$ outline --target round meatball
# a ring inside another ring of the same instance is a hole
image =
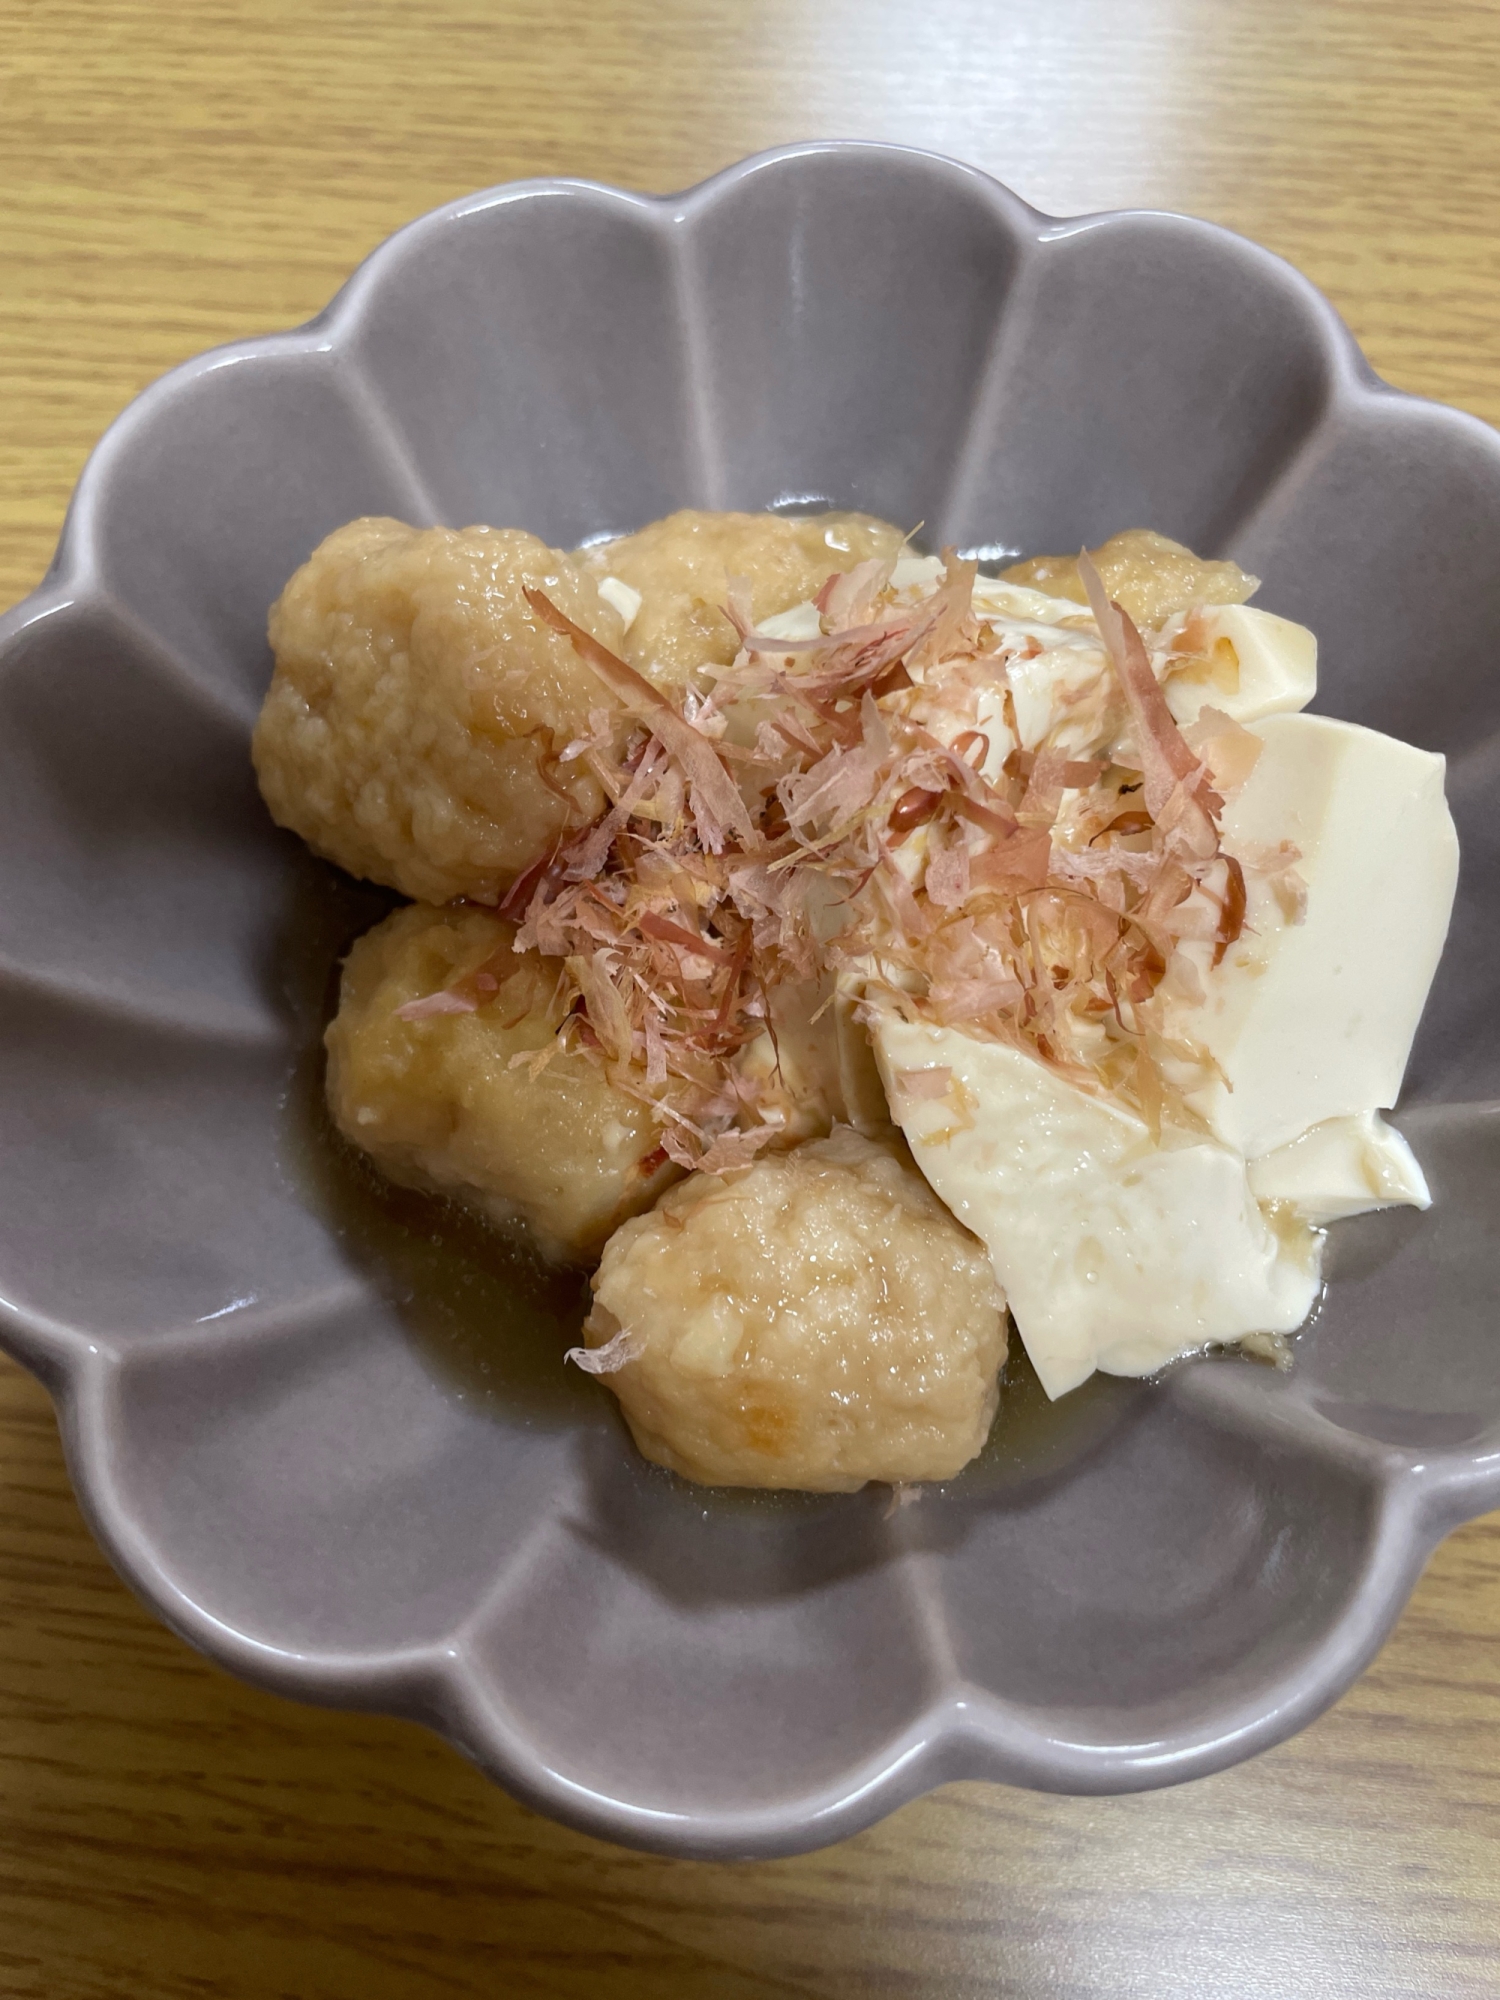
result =
[[[696,1482],[751,1487],[851,1491],[871,1480],[906,1482],[950,1478],[981,1449],[993,1420],[1006,1345],[1004,1301],[983,1246],[958,1223],[896,1148],[841,1128],[831,1137],[767,1158],[732,1178],[695,1174],[665,1195],[654,1212],[624,1224],[608,1243],[594,1283],[595,1304],[584,1331],[591,1348],[618,1342],[601,1373],[618,1396],[638,1446],[647,1457]]]
[[[395,913],[357,942],[345,965],[339,1011],[327,1032],[327,1100],[340,1131],[396,1182],[453,1195],[494,1221],[524,1218],[543,1253],[565,1261],[590,1261],[620,1222],[646,1207],[680,1172],[663,1161],[649,1108],[618,1092],[583,1053],[556,1052],[538,1071],[511,1062],[514,1055],[547,1048],[560,1021],[558,968],[535,953],[513,953],[514,927],[482,910],[409,907]],[[474,1011],[401,1019],[399,1008],[475,973],[497,982]]]
[[[253,753],[261,790],[274,817],[343,868],[435,904],[462,895],[490,902],[568,826],[585,824],[606,805],[602,790],[582,762],[556,763],[558,753],[588,728],[589,713],[616,708],[612,697],[567,641],[539,623],[522,593],[526,583],[544,590],[566,614],[616,652],[621,644],[621,620],[573,558],[516,529],[418,530],[389,519],[362,519],[331,534],[291,579],[269,617],[276,669],[254,736]]]
[[[683,684],[700,666],[730,664],[739,646],[736,631],[722,610],[732,576],[749,582],[752,618],[759,620],[813,597],[832,572],[849,570],[870,557],[894,558],[903,542],[902,531],[876,518],[858,513],[828,513],[797,519],[767,514],[723,513],[683,510],[619,539],[582,551],[582,559],[594,577],[616,576],[641,595],[642,604],[625,637],[625,657],[641,671],[664,685]]]

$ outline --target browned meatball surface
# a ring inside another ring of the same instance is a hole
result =
[[[289,582],[269,617],[276,670],[255,732],[253,754],[262,791],[275,818],[347,870],[435,904],[462,895],[490,902],[569,825],[582,825],[604,808],[604,793],[581,760],[559,765],[558,756],[613,699],[568,642],[541,624],[522,594],[527,584],[545,590],[566,614],[614,650],[621,644],[622,622],[575,559],[516,529],[421,530],[373,517],[351,523],[328,537]]]
[[[1006,1344],[1004,1300],[982,1245],[953,1218],[900,1149],[842,1128],[829,1137],[759,1161],[734,1177],[693,1174],[611,1238],[594,1281],[595,1305],[585,1331],[592,1348],[618,1339],[628,1356],[603,1376],[618,1396],[638,1446],[647,1457],[699,1483],[848,1492],[870,1481],[911,1482],[950,1478],[981,1449],[994,1417]]]
[[[641,605],[625,636],[625,656],[641,671],[663,685],[683,684],[700,666],[730,664],[739,644],[733,626],[722,610],[732,577],[748,584],[751,615],[757,621],[812,598],[833,572],[847,571],[869,557],[894,558],[902,543],[902,531],[872,516],[838,511],[796,519],[767,514],[722,513],[682,510],[623,538],[585,550],[579,560],[599,579],[614,575],[640,595]]]
[[[645,1207],[679,1171],[659,1163],[657,1133],[648,1109],[616,1090],[581,1052],[557,1052],[539,1069],[511,1059],[547,1049],[558,1025],[558,967],[533,953],[512,954],[513,927],[481,910],[413,906],[396,912],[357,942],[345,966],[339,1011],[327,1032],[329,1105],[339,1129],[395,1182],[450,1194],[495,1221],[523,1218],[547,1255],[571,1261],[591,1261],[617,1224]],[[496,986],[473,1011],[403,1019],[398,1010],[486,967]]]

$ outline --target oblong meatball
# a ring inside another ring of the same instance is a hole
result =
[[[555,762],[569,741],[585,733],[590,713],[615,708],[614,700],[568,642],[539,623],[522,593],[526,584],[545,590],[566,614],[615,651],[621,643],[621,619],[573,558],[516,529],[419,530],[385,518],[355,520],[329,536],[289,582],[269,617],[276,670],[255,731],[253,753],[261,790],[274,817],[343,868],[432,903],[463,895],[490,902],[569,825],[583,825],[604,808],[604,793],[584,764]]]
[[[748,582],[752,617],[757,621],[813,597],[832,572],[849,570],[870,557],[894,558],[903,542],[902,532],[891,524],[861,513],[831,512],[796,519],[769,514],[682,510],[625,537],[581,551],[581,560],[594,577],[616,576],[641,595],[642,604],[625,637],[625,657],[642,672],[663,685],[683,684],[701,665],[729,665],[738,649],[738,637],[722,609],[731,577]]]
[[[538,1072],[510,1062],[518,1053],[545,1050],[560,1022],[558,966],[533,953],[513,954],[514,927],[481,910],[411,906],[394,913],[356,943],[345,965],[339,1011],[327,1031],[327,1097],[336,1125],[395,1182],[452,1195],[494,1221],[523,1218],[546,1255],[568,1261],[590,1261],[620,1222],[648,1205],[680,1171],[663,1162],[649,1109],[617,1091],[583,1053],[558,1052]],[[401,1019],[397,1010],[486,968],[497,984],[472,1012]]]
[[[981,1449],[995,1414],[1006,1341],[1003,1298],[982,1245],[960,1226],[898,1149],[843,1129],[728,1178],[695,1173],[611,1237],[594,1280],[595,1303],[584,1332],[591,1348],[617,1341],[603,1371],[645,1456],[696,1482],[749,1487],[850,1491],[871,1480],[906,1482],[949,1478]]]

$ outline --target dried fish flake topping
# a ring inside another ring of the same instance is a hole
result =
[[[592,771],[611,803],[593,824],[537,860],[506,897],[521,926],[514,945],[556,959],[568,1006],[558,1045],[585,1050],[621,1090],[652,1107],[667,1157],[718,1174],[749,1164],[787,1125],[777,1066],[738,1060],[752,1043],[775,1042],[779,988],[813,979],[852,978],[872,1004],[1021,1047],[1086,1088],[1119,1096],[1151,1121],[1191,1119],[1182,1097],[1212,1066],[1204,1052],[1168,1031],[1166,1000],[1202,997],[1185,940],[1211,940],[1216,965],[1244,928],[1247,868],[1269,874],[1290,914],[1297,898],[1296,853],[1230,856],[1219,838],[1224,804],[1253,768],[1258,739],[1211,708],[1184,734],[1158,684],[1170,641],[1139,629],[1082,555],[1075,572],[1089,605],[1039,622],[1033,591],[992,582],[948,549],[940,559],[874,559],[829,577],[813,604],[755,631],[745,591],[731,585],[726,606],[741,648],[707,693],[675,703],[533,588],[527,601],[599,677],[602,706],[563,755]],[[492,965],[408,1007],[413,1016],[481,1005],[504,971]],[[620,750],[619,712],[633,724]]]

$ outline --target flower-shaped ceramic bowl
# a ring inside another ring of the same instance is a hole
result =
[[[1050,221],[975,171],[900,149],[812,144],[747,162],[678,199],[558,181],[509,186],[432,213],[385,244],[309,327],[208,354],[157,383],[112,428],[83,475],[52,572],[0,628],[0,1278],[3,1342],[54,1390],[80,1500],[119,1570],[181,1635],[236,1671],[292,1695],[423,1718],[524,1799],[598,1834],[686,1854],[765,1855],[834,1840],[941,1780],[974,1776],[1087,1793],[1157,1785],[1214,1770],[1285,1736],[1335,1698],[1376,1650],[1437,1536],[1500,1499],[1500,1347],[1496,1341],[1500,935],[1499,439],[1475,421],[1384,388],[1325,302],[1284,263],[1210,225],[1154,213]],[[1327,1301],[1290,1374],[1206,1359],[1147,1384],[1102,1381],[1051,1408],[1023,1380],[987,1454],[958,1481],[887,1517],[886,1494],[753,1500],[701,1493],[644,1466],[599,1387],[560,1366],[577,1290],[381,1201],[336,1159],[314,1116],[317,1040],[339,951],[381,909],[272,828],[252,784],[247,736],[269,673],[266,607],[323,534],[356,514],[525,525],[562,546],[691,506],[759,508],[827,502],[865,508],[988,555],[1069,547],[1144,523],[1260,573],[1265,602],[1321,635],[1322,707],[1445,752],[1465,856],[1458,910],[1399,1116],[1435,1187],[1433,1211],[1370,1217],[1336,1231]]]

